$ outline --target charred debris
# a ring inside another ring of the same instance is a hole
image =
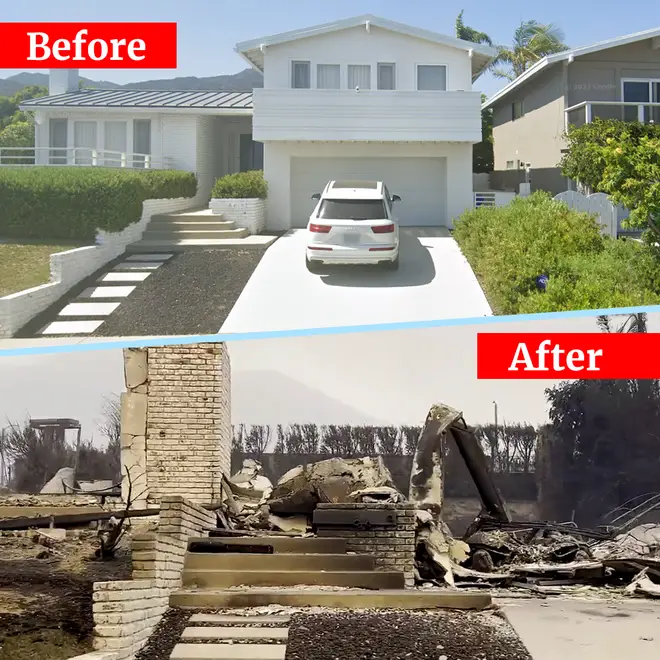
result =
[[[415,577],[418,587],[485,588],[522,589],[540,594],[572,593],[597,588],[622,590],[626,593],[660,598],[660,523],[634,524],[642,516],[628,517],[626,524],[595,529],[580,529],[572,523],[514,521],[491,476],[486,458],[478,440],[459,412],[446,405],[435,405],[429,412],[416,446],[407,496],[399,492],[382,458],[332,458],[296,467],[284,474],[274,486],[264,474],[260,462],[246,458],[241,469],[229,479],[223,479],[223,497],[212,507],[217,511],[219,528],[214,535],[275,535],[312,536],[322,523],[364,529],[385,524],[388,510],[376,509],[342,519],[325,520],[319,514],[318,503],[413,503],[417,512]],[[482,502],[482,510],[461,539],[454,538],[443,520],[443,445],[452,442],[465,464]]]

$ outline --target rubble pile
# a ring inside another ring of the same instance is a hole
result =
[[[431,408],[418,442],[413,461],[408,498],[397,489],[382,458],[333,458],[292,468],[274,485],[263,474],[263,467],[256,460],[246,459],[240,471],[225,481],[223,499],[215,508],[226,533],[255,535],[274,534],[305,536],[313,534],[313,513],[319,503],[414,503],[416,510],[416,583],[423,587],[526,589],[545,594],[560,593],[582,588],[615,586],[624,589],[626,593],[660,598],[660,524],[648,523],[617,530],[582,530],[571,524],[515,522],[511,520],[504,503],[491,478],[483,452],[472,430],[466,425],[461,413],[445,405],[438,405]],[[442,519],[443,477],[443,443],[455,442],[481,497],[484,508],[462,539],[455,539]]]

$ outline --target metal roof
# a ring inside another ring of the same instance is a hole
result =
[[[483,104],[482,108],[488,108],[517,88],[526,81],[534,77],[549,66],[559,62],[566,62],[570,63],[577,57],[646,40],[653,40],[652,47],[656,48],[660,47],[660,43],[656,40],[660,39],[660,27],[599,42],[592,45],[570,49],[543,58],[514,80],[493,95]]]
[[[330,33],[351,28],[364,26],[368,31],[372,26],[445,46],[462,50],[469,52],[472,63],[473,80],[477,78],[487,67],[497,54],[497,49],[484,44],[477,44],[446,35],[389,20],[370,14],[366,14],[328,23],[242,42],[236,45],[235,50],[242,57],[254,68],[263,73],[264,65],[264,49],[268,47]]]
[[[128,108],[159,109],[183,109],[232,110],[252,110],[252,92],[222,91],[169,91],[122,89],[105,90],[101,89],[82,89],[71,93],[31,99],[22,103],[21,108],[40,108],[44,107],[61,108],[79,107],[84,108]]]

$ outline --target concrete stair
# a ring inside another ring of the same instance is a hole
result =
[[[314,606],[351,609],[376,608],[426,609],[440,607],[467,609],[481,609],[490,605],[491,601],[489,594],[448,591],[419,591],[405,588],[404,573],[375,571],[373,557],[346,553],[346,540],[335,538],[299,538],[280,536],[256,537],[215,537],[189,539],[182,578],[182,588],[171,594],[170,605],[174,607],[208,609],[245,608],[275,605],[298,607]]]
[[[286,641],[288,637],[288,627],[289,619],[288,615],[244,616],[221,615],[197,613],[190,618],[188,627],[183,631],[180,642],[174,647],[169,660],[284,660],[286,655]]]
[[[188,248],[227,247],[241,244],[243,240],[249,245],[263,246],[269,238],[271,243],[274,237],[250,236],[249,229],[236,227],[234,222],[225,220],[221,214],[213,214],[209,208],[195,208],[172,213],[155,214],[151,219],[140,240],[127,247],[127,251],[134,253],[146,253],[156,251],[181,251]]]

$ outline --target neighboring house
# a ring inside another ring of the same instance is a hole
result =
[[[565,144],[563,133],[569,124],[581,125],[597,117],[660,122],[660,27],[545,57],[489,99],[483,107],[493,109],[494,170],[491,176],[491,188],[498,190],[518,190],[518,184],[525,180],[525,166],[529,165],[532,190],[541,189],[557,194],[570,188],[571,182],[562,176],[558,166]]]
[[[471,86],[496,55],[494,49],[368,15],[240,43],[235,50],[264,76],[264,88],[248,92],[152,92],[141,90],[78,90],[78,71],[52,71],[50,95],[24,103],[23,108],[36,111],[36,142],[38,162],[94,164],[163,167],[196,171],[204,191],[209,192],[214,179],[226,173],[262,167],[269,185],[267,227],[274,230],[305,226],[314,203],[311,198],[330,179],[381,179],[404,200],[398,210],[402,225],[451,226],[453,219],[473,204],[472,145],[481,141],[481,97]]]

